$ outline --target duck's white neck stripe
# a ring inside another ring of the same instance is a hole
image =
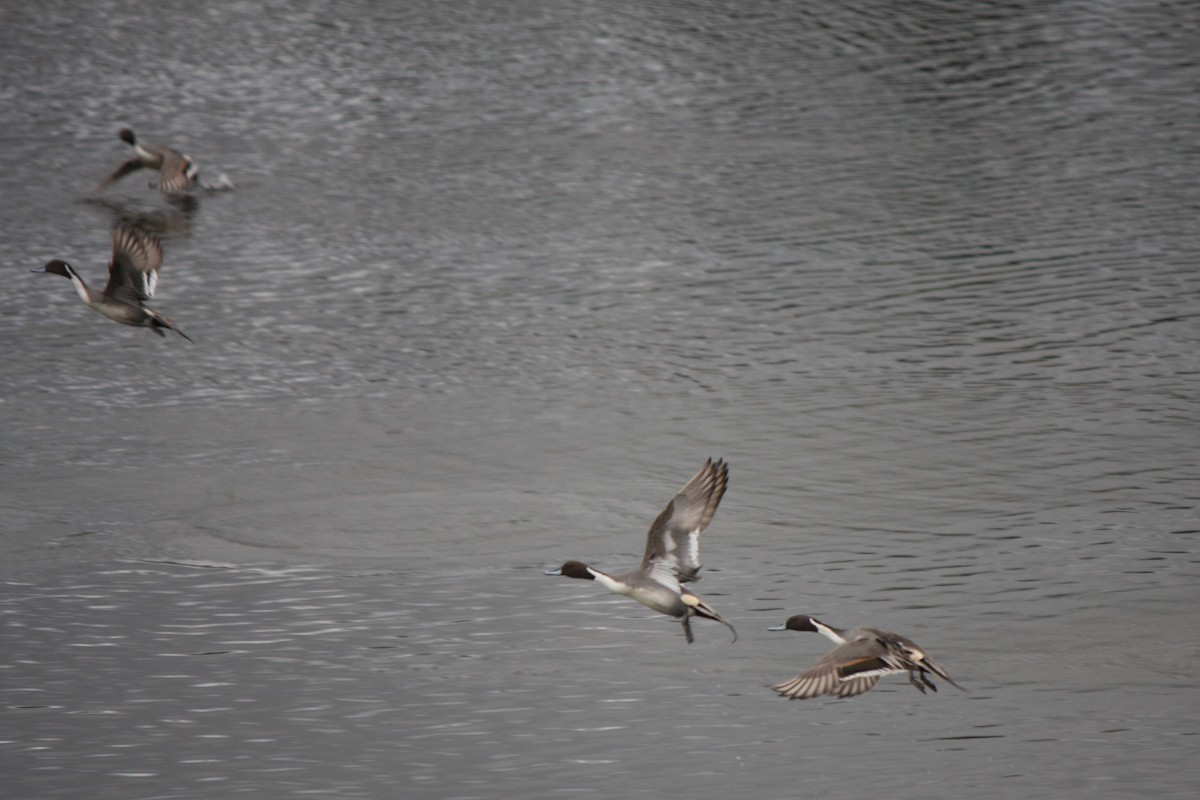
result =
[[[68,276],[81,299],[85,302],[89,302],[90,299],[85,285],[82,279],[76,273],[73,267],[68,264],[67,269]]]
[[[609,590],[621,594],[628,594],[629,588],[622,582],[598,570],[589,567],[588,570],[594,577],[595,581],[599,583]]]
[[[810,618],[812,623],[819,633],[839,644],[847,642],[846,638],[825,624],[817,620]]]

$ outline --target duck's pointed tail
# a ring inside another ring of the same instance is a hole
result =
[[[731,624],[696,595],[685,591],[682,597],[683,601],[689,608],[690,614],[696,616],[716,621],[724,625],[730,629],[733,635],[731,643],[735,643],[738,637],[735,629]],[[685,617],[685,628],[687,628],[687,620]]]
[[[194,340],[175,325],[173,321],[167,317],[157,312],[153,312],[151,319],[151,328],[162,337],[162,327],[171,330],[193,344],[195,344]]]

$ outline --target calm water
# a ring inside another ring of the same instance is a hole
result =
[[[0,13],[0,234],[9,286],[0,301],[0,515],[0,773],[11,798],[412,797],[730,797],[1071,798],[1192,797],[1200,777],[1197,590],[1200,481],[1200,188],[1200,17],[1191,3],[1076,2],[1009,5],[933,3],[280,3],[178,6],[118,2],[10,4]],[[731,461],[731,487],[706,538],[703,594],[742,634],[703,622],[689,648],[678,624],[591,585],[540,574],[570,557],[618,570],[637,562],[649,521],[709,454]],[[818,636],[765,632],[793,612],[904,631],[929,649],[969,691],[920,696],[899,676],[857,700],[786,703],[765,687],[802,671],[827,648]],[[82,306],[65,281],[26,271],[59,256],[100,285],[114,217],[157,230],[168,253],[154,304],[198,342],[117,326]],[[124,124],[193,155],[210,179],[225,172],[237,188],[172,206],[135,175],[92,201],[85,191],[128,154],[114,132]]]

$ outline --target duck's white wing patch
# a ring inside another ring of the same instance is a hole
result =
[[[879,679],[879,676],[858,676],[854,678],[842,680],[834,693],[839,697],[853,697],[865,693],[875,686]]]
[[[672,536],[676,546],[677,562],[675,567],[682,580],[694,580],[699,578],[698,573],[702,566],[700,562],[700,550],[699,545],[702,528],[694,528],[688,531]]]
[[[141,272],[142,284],[141,289],[146,298],[152,298],[155,293],[158,281],[158,275],[157,271]]]
[[[649,562],[647,575],[650,579],[670,589],[675,592],[681,592],[681,586],[676,574],[675,568],[671,559],[657,559]]]
[[[907,671],[907,670],[882,663],[877,660],[872,663],[862,663],[843,666],[839,671],[841,681],[850,681],[860,678],[873,677],[876,681],[880,677]]]

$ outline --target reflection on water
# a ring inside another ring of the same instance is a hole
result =
[[[1191,795],[1198,776],[1191,754],[1196,575],[1197,259],[1194,92],[1200,32],[1189,4],[918,5],[880,2],[822,7],[728,3],[383,5],[190,7],[136,11],[107,1],[7,9],[0,31],[3,245],[14,278],[0,302],[3,398],[1,577],[4,775],[19,796],[172,797],[248,792],[449,797],[569,793],[859,797],[913,785],[922,797]],[[617,597],[583,595],[540,571],[584,551],[601,567],[626,564],[681,470],[710,454],[731,461],[731,488],[706,539],[704,593],[743,634],[735,646],[704,628],[689,648],[676,625]],[[766,688],[819,656],[825,643],[762,631],[791,612],[904,631],[933,651],[969,692],[922,697],[900,679],[851,702],[785,703]],[[99,271],[115,219],[155,231],[167,250],[158,302],[198,341],[195,347],[113,325],[27,270],[58,256]],[[126,124],[159,134],[238,187],[176,203],[132,180],[87,196],[112,163],[113,131]]]
[[[106,211],[112,223],[121,222],[146,230],[165,242],[187,239],[191,235],[192,220],[199,206],[199,199],[190,195],[175,195],[162,198],[161,207],[144,206],[125,200],[108,198],[92,195],[85,198],[84,202]]]

